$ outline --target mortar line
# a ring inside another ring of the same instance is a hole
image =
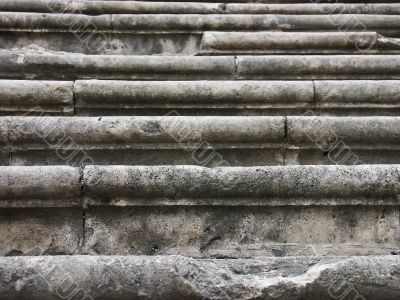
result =
[[[287,152],[288,134],[288,116],[284,116],[284,135],[283,152],[283,162],[282,162],[284,166],[287,165],[287,157],[286,159]]]
[[[82,215],[82,239],[79,252],[81,253],[79,254],[83,254],[84,248],[86,241],[85,231],[86,227],[86,213],[84,199],[85,190],[84,177],[84,167],[79,167],[79,174],[80,194],[81,211]]]

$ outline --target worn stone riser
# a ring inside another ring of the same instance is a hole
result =
[[[182,255],[201,258],[247,258],[259,256],[372,255],[386,255],[395,254],[400,250],[399,221],[399,207],[376,206],[370,207],[341,206],[333,207],[207,207],[177,207],[91,208],[87,210],[60,208],[44,209],[13,209],[1,210],[0,255],[12,256],[27,255],[51,255],[74,254],[115,255]]]
[[[316,115],[348,116],[353,115],[400,115],[400,81],[318,81],[158,81],[80,81],[0,80],[0,115],[23,115],[28,116],[59,115],[102,116],[147,115],[151,116],[162,115],[221,115],[301,115],[311,111]]]
[[[284,44],[280,47],[275,45],[270,47],[265,43],[260,51],[260,46],[256,46],[252,49],[243,50],[237,49],[223,49],[218,50],[202,49],[200,45],[203,33],[130,33],[126,34],[122,33],[109,33],[105,32],[97,36],[100,39],[96,40],[96,35],[89,35],[81,33],[55,32],[38,32],[14,31],[0,31],[0,45],[1,49],[9,49],[28,48],[35,45],[43,51],[60,51],[72,53],[103,55],[198,55],[236,55],[295,54],[361,54],[365,55],[380,54],[398,54],[400,50],[395,47],[381,47],[360,45],[358,48],[349,46],[345,47],[338,44],[329,46],[317,45],[314,47],[297,45],[297,49],[293,49],[294,45],[290,46]],[[393,38],[400,37],[400,32],[379,30],[380,33]],[[248,32],[243,32],[243,34],[248,34]],[[328,37],[330,35],[325,32]],[[334,34],[337,32],[330,32]]]
[[[187,165],[213,167],[220,165],[239,166],[249,167],[263,165],[263,166],[308,165],[351,165],[367,163],[372,164],[400,164],[400,149],[383,149],[371,148],[366,150],[350,149],[344,146],[328,151],[321,149],[285,149],[284,146],[271,148],[258,147],[258,149],[249,148],[243,145],[238,149],[234,149],[221,147],[210,149],[201,148],[188,150],[184,147],[172,149],[134,149],[126,150],[114,148],[96,150],[80,149],[35,150],[26,146],[26,150],[0,151],[0,166],[40,166],[63,165],[76,166],[81,164],[116,165]]]
[[[0,4],[0,11],[21,12],[62,13],[69,13],[95,15],[111,13],[118,14],[136,14],[153,13],[164,14],[168,13],[177,14],[253,14],[269,14],[273,13],[282,14],[398,14],[400,11],[400,4],[374,3],[365,3],[355,4],[337,3],[325,4],[320,1],[313,3],[294,3],[290,5],[283,4],[268,4],[254,3],[250,4],[242,3],[237,4],[227,3],[217,3],[169,2],[126,1],[97,1],[93,2],[85,0],[43,0],[39,1],[23,0],[3,0]]]
[[[400,58],[396,55],[298,55],[282,56],[278,55],[266,56],[166,56],[132,56],[110,55],[50,54],[31,54],[15,51],[1,51],[0,56],[0,78],[5,79],[40,79],[63,80],[88,79],[119,79],[142,80],[230,80],[237,79],[302,80],[306,80],[379,79],[400,79]]]
[[[185,166],[150,167],[114,166],[88,166],[82,169],[67,167],[0,167],[0,255],[27,255],[94,254],[167,255],[178,254],[201,258],[247,258],[256,256],[375,255],[397,254],[400,246],[399,166],[333,166],[226,168],[213,169]]]
[[[52,300],[74,296],[78,299],[124,300],[129,299],[177,300],[186,299],[255,299],[330,300],[334,296],[346,295],[363,299],[365,294],[371,299],[397,300],[399,291],[398,280],[400,260],[395,256],[369,257],[339,257],[325,258],[321,257],[309,258],[302,257],[286,258],[266,258],[230,260],[199,260],[177,256],[144,257],[140,256],[75,256],[71,257],[63,256],[53,257],[36,257],[1,258],[0,262],[5,278],[18,278],[18,280],[2,281],[0,285],[1,299]]]
[[[318,117],[314,116],[260,117],[187,117],[183,116],[143,117],[65,117],[38,116],[34,117],[22,117],[0,117],[0,124],[4,131],[0,135],[2,158],[0,162],[4,165],[31,165],[64,164],[68,165],[97,164],[193,164],[211,167],[220,165],[245,166],[293,164],[342,164],[347,165],[375,163],[380,164],[399,163],[399,137],[400,119],[396,117]]]
[[[210,168],[187,166],[87,166],[83,168],[59,166],[21,167],[1,167],[0,177],[1,181],[0,198],[1,207],[45,207],[128,206],[169,206],[173,205],[192,206],[231,206],[236,204],[240,206],[285,206],[320,205],[324,206],[337,205],[397,205],[399,198],[399,165],[324,166],[317,166],[231,167]]]
[[[106,55],[154,55],[159,54],[172,55],[192,55],[199,51],[202,33],[144,33],[140,34],[130,33],[125,34],[121,33],[102,33],[98,35],[89,35],[81,33],[55,32],[37,32],[15,31],[2,31],[0,34],[0,49],[28,48],[35,44],[43,50],[54,51],[59,51],[75,53]]]
[[[341,14],[335,14],[328,17],[324,15],[291,15],[269,14],[225,14],[221,15],[203,14],[107,14],[96,16],[64,14],[0,12],[0,29],[5,30],[16,30],[20,29],[27,30],[40,30],[45,29],[75,31],[82,31],[81,27],[86,28],[91,32],[95,32],[107,30],[114,32],[133,32],[139,30],[162,31],[172,31],[176,30],[189,31],[222,30],[268,30],[272,29],[293,31],[310,30],[338,30],[353,31],[400,30],[400,17],[396,15]]]

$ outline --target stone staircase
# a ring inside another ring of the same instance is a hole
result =
[[[0,299],[341,299],[400,299],[400,2],[390,1],[326,3],[303,1],[224,1],[172,2],[84,0],[0,0]]]

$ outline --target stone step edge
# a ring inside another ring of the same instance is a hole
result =
[[[343,108],[400,108],[400,81],[391,80],[379,81],[371,80],[367,81],[359,80],[331,81],[243,81],[239,80],[233,81],[133,81],[98,80],[54,81],[28,80],[0,80],[0,112],[11,114],[16,113],[23,113],[27,116],[38,115],[42,113],[71,115],[79,114],[83,111],[100,110],[103,116],[113,109],[126,110],[140,108],[157,108],[174,109],[186,108],[194,110],[203,108],[218,109],[241,108],[245,109],[252,108],[291,108],[298,107],[311,109],[324,108],[338,109]]]
[[[264,14],[337,14],[398,14],[400,11],[400,4],[394,3],[389,4],[385,3],[336,3],[332,4],[314,3],[271,4],[254,3],[250,4],[240,3],[233,3],[171,2],[122,1],[113,1],[111,4],[109,1],[61,0],[43,0],[36,2],[29,0],[4,0],[0,2],[0,11],[18,12],[63,13],[86,14],[132,14],[156,13],[163,14],[167,13],[176,14]]]
[[[116,299],[126,299],[140,297],[147,299],[192,299],[196,298],[209,299],[244,299],[269,297],[272,293],[276,299],[330,299],[339,290],[358,299],[397,299],[400,292],[398,281],[400,270],[400,260],[399,256],[345,257],[310,257],[272,258],[264,257],[248,259],[195,259],[178,256],[41,256],[37,257],[0,257],[0,267],[3,275],[0,280],[0,293],[7,299],[57,299],[61,296],[75,296],[81,299],[95,299],[99,298]]]
[[[295,148],[328,149],[338,141],[354,149],[376,150],[380,149],[399,150],[400,117],[379,116],[371,117],[341,117],[315,116],[312,111],[302,116],[181,116],[174,110],[171,114],[164,116],[153,116],[71,117],[64,117],[40,115],[30,116],[0,117],[0,126],[3,130],[0,134],[0,150],[6,151],[27,150],[55,150],[60,151],[70,149],[161,149],[203,149],[236,148],[249,149],[257,147],[276,149],[282,148]]]
[[[317,80],[368,79],[400,79],[400,55],[295,55],[287,56],[283,55],[245,56],[146,56],[61,54],[27,54],[19,51],[0,51],[0,79],[49,79],[53,80],[84,79],[173,80],[182,80],[251,79],[300,80],[313,79]]]
[[[350,14],[320,15],[293,15],[271,14],[156,14],[109,14],[94,16],[72,14],[6,12],[0,12],[0,31],[18,31],[41,32],[45,31],[68,32],[92,32],[98,36],[102,33],[107,32],[117,33],[141,31],[162,31],[202,32],[212,30],[272,30],[295,31],[307,30],[316,31],[336,30],[354,31],[358,29],[362,31],[391,30],[400,30],[400,15],[392,15]]]
[[[164,206],[175,205],[238,206],[255,205],[259,206],[348,205],[400,205],[400,165],[320,166],[227,167],[209,168],[194,166],[101,166],[90,165],[83,167],[49,166],[16,167],[0,166],[0,208],[51,207],[123,206]]]
[[[216,54],[220,55],[249,54],[261,54],[288,53],[299,54],[303,52],[312,53],[327,53],[353,52],[360,54],[365,54],[389,50],[399,51],[400,47],[400,39],[386,37],[374,32],[327,32],[323,33],[311,32],[211,32],[205,32],[201,41],[200,50],[196,55],[212,55]]]

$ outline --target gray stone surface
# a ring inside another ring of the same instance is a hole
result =
[[[30,79],[38,78],[67,79],[89,78],[104,79],[169,79],[201,79],[232,78],[235,71],[235,64],[234,57],[222,57],[164,56],[127,56],[111,55],[107,56],[99,55],[75,55],[71,54],[57,55],[44,55],[26,54],[23,58],[24,72],[18,76],[26,77]]]
[[[73,114],[74,110],[73,95],[73,82],[36,81],[32,81],[22,80],[18,81],[12,80],[0,80],[0,112],[4,114],[9,113],[30,113],[35,111],[53,114],[63,114],[68,115]]]
[[[122,207],[92,208],[86,213],[84,253],[108,255],[114,254],[127,255],[161,255],[180,254],[188,256],[221,258],[254,257],[254,255],[291,256],[294,252],[289,245],[298,244],[300,250],[311,246],[315,246],[315,252],[326,255],[355,255],[382,246],[381,251],[371,250],[379,254],[389,254],[400,246],[399,207],[363,206],[301,206],[265,207],[256,206],[250,207],[234,206],[230,207],[218,206],[212,207],[208,206],[176,207],[172,200],[166,199],[164,203],[170,202],[171,207],[167,204],[157,207],[138,207],[132,208]],[[302,255],[316,255],[308,249]],[[193,180],[193,185],[198,181]]]
[[[80,206],[80,197],[81,193],[80,186],[80,176],[78,168],[63,166],[31,167],[20,167],[0,166],[0,207],[67,207]]]
[[[396,79],[400,78],[400,63],[399,56],[393,55],[315,55],[308,56],[304,55],[282,56],[277,54],[272,56],[239,56],[237,59],[237,74],[239,79],[315,79],[319,80],[326,79]]]
[[[152,143],[156,148],[160,148],[164,144],[172,143],[174,148],[182,148],[181,143],[192,149],[196,149],[199,143],[205,142],[214,143],[279,143],[284,141],[284,117],[212,117],[188,117],[171,114],[170,116],[148,117],[60,117],[44,116],[4,117],[0,118],[1,127],[5,129],[4,133],[0,135],[0,140],[5,146],[18,148],[19,144],[26,148],[30,143],[34,149],[36,145],[40,148],[58,149],[65,138],[74,141],[73,147],[82,147],[98,149],[110,147],[117,148],[137,147],[142,148]]]
[[[37,117],[0,117],[0,126],[6,130],[0,133],[1,151],[13,153],[9,161],[13,165],[65,164],[70,165],[93,164],[195,164],[209,167],[222,165],[245,166],[295,164],[342,164],[346,165],[372,163],[380,164],[399,163],[399,134],[400,122],[398,117],[317,117],[311,112],[312,117],[300,116],[278,117],[265,116],[239,117],[214,116],[210,117],[176,116],[176,112],[172,111],[169,116],[151,117]],[[74,152],[79,152],[77,157],[70,159]]]
[[[355,149],[361,145],[373,147],[376,151],[381,148],[398,147],[400,140],[400,118],[396,117],[343,117],[339,118],[335,117],[299,116],[301,117],[289,116],[287,119],[287,134],[289,145],[299,146],[307,144],[316,147],[328,148],[331,144],[335,143],[339,140],[351,146]]]
[[[50,209],[42,208],[30,208],[28,209],[0,209],[0,256],[7,256],[34,255],[58,255],[62,254],[69,255],[79,253],[83,236],[83,219],[81,209],[54,208]],[[0,274],[5,275],[1,270]]]
[[[342,295],[346,295],[360,299],[384,299],[393,300],[398,299],[399,289],[399,258],[395,256],[371,257],[352,257],[312,258],[296,257],[291,259],[267,258],[236,260],[199,260],[175,256],[148,257],[144,256],[77,256],[71,257],[63,256],[55,257],[36,257],[0,258],[0,265],[2,275],[0,283],[1,299],[39,299],[44,300],[75,295],[81,299],[236,299],[313,299],[323,300]]]
[[[180,14],[221,14],[225,13],[232,14],[327,14],[398,14],[400,10],[399,4],[395,3],[388,4],[384,3],[359,4],[341,3],[328,4],[320,3],[295,3],[291,5],[253,3],[249,4],[243,3],[221,3],[163,2],[135,1],[103,1],[97,0],[93,1],[81,0],[43,0],[39,1],[23,0],[3,0],[0,4],[0,11],[23,12],[60,13],[60,12],[94,14],[100,14],[113,13],[117,14],[140,13],[157,13],[164,14],[169,13]]]
[[[345,116],[380,115],[398,115],[400,111],[400,82],[393,80],[353,80],[267,81],[218,80],[214,81],[130,81],[108,80],[48,81],[30,80],[0,80],[2,106],[0,110],[3,115],[25,114],[30,116],[47,114],[78,115],[93,115],[97,116],[116,115],[165,115],[175,111],[178,115],[299,115],[312,111],[316,114]]]
[[[205,79],[209,80],[222,79],[321,79],[400,79],[400,58],[395,55],[319,55],[308,56],[304,55],[282,56],[241,56],[236,59],[237,68],[235,65],[235,57],[231,56],[204,57],[182,56],[136,56],[102,55],[54,54],[38,54],[26,53],[17,54],[3,50],[0,54],[1,78],[30,79],[99,79],[182,80]]]
[[[361,166],[291,166],[253,167],[249,168],[235,167],[207,168],[196,166],[87,166],[84,170],[84,180],[89,203],[97,205],[172,205],[180,204],[185,205],[300,205],[356,205],[360,204],[373,205],[398,203],[399,197],[399,167],[395,165],[363,165]]]
[[[199,55],[222,54],[227,55],[238,54],[264,54],[307,53],[311,54],[328,53],[338,54],[343,53],[379,53],[384,50],[392,53],[400,51],[400,39],[389,38],[385,38],[374,32],[334,32],[330,33],[308,32],[204,32]],[[385,43],[380,42],[384,39]]]
[[[253,108],[272,109],[276,106],[281,107],[289,107],[300,106],[304,103],[311,104],[313,100],[313,85],[311,81],[307,82],[239,81],[104,81],[92,80],[84,81],[78,80],[75,84],[76,105],[78,112],[88,112],[102,114],[116,112],[134,113],[137,109],[163,109],[167,112],[175,109],[179,111],[186,109],[195,112],[207,109],[213,111],[218,109],[227,111],[235,109],[245,110]]]

